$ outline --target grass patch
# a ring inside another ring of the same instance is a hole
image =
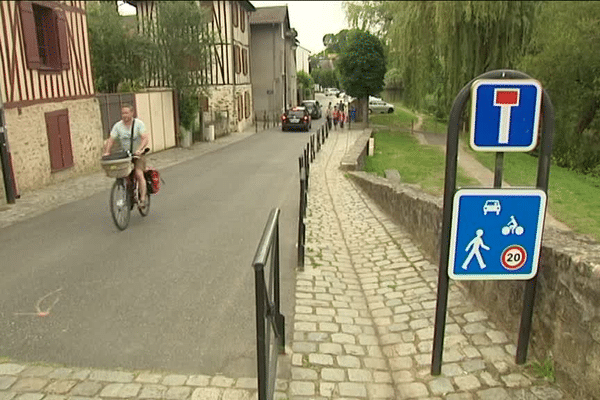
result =
[[[551,164],[548,191],[548,211],[556,218],[566,224],[576,232],[588,235],[600,242],[600,178],[581,174]],[[503,179],[511,185],[516,186],[526,186],[535,187],[537,176],[537,169],[538,159],[524,153],[504,153],[504,164]],[[495,153],[486,153],[469,150],[486,167],[494,171],[495,164]]]
[[[385,169],[398,169],[403,182],[420,185],[423,190],[433,195],[439,196],[443,194],[445,167],[445,155],[435,146],[421,145],[415,137],[410,134],[410,124],[417,116],[398,107],[394,114],[378,115],[372,116],[371,120],[374,124],[387,126],[375,135],[375,155],[366,159],[365,170],[385,177]],[[459,170],[457,180],[459,186],[473,186],[479,184],[476,180],[470,177],[463,171]]]
[[[552,358],[548,357],[541,362],[536,361],[532,362],[526,366],[526,370],[534,377],[539,379],[543,379],[550,382],[555,382],[555,375],[554,364]]]
[[[434,133],[443,134],[447,133],[447,121],[440,121],[432,116],[428,115],[423,117],[423,124],[421,128],[421,131]]]

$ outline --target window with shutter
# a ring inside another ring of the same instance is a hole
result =
[[[232,22],[235,28],[236,27],[238,26],[238,6],[237,2],[233,1],[232,4]]]
[[[240,6],[240,28],[242,32],[245,32],[246,22],[246,12]]]
[[[68,168],[74,166],[71,139],[68,109],[45,113],[50,159],[51,168],[52,172]]]
[[[250,116],[250,98],[249,91],[247,91],[244,93],[245,101],[245,117],[247,120]]]
[[[25,49],[27,64],[30,69],[56,70],[60,70],[70,69],[70,59],[67,36],[67,27],[65,14],[62,10],[54,9],[46,6],[46,2],[40,2],[23,1],[19,2],[23,36],[25,45]]]
[[[243,118],[243,98],[240,94],[238,97],[238,108],[237,112],[238,116],[238,121],[241,121]]]
[[[241,66],[241,61],[242,63],[241,56],[240,48],[238,45],[234,45],[234,57],[235,69],[236,73],[240,74],[242,69]]]
[[[248,57],[248,51],[244,47],[242,55],[243,63],[243,71],[244,75],[248,75],[248,62],[249,64]]]

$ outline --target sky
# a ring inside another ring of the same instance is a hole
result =
[[[288,9],[291,27],[295,29],[298,33],[298,39],[301,46],[309,50],[314,54],[324,50],[322,39],[325,34],[331,33],[336,34],[341,30],[349,28],[342,5],[342,1],[250,1],[255,8],[288,5]],[[120,6],[120,12],[123,14],[132,13],[133,7],[125,4]]]

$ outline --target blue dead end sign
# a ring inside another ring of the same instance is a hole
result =
[[[533,79],[498,80],[490,79],[481,79],[474,82],[471,89],[472,100],[471,129],[471,147],[477,151],[504,152],[526,152],[535,148],[537,144],[542,92],[541,84]]]
[[[454,198],[448,270],[449,277],[456,280],[525,280],[533,278],[537,273],[546,206],[546,193],[539,189],[461,189],[456,192]]]

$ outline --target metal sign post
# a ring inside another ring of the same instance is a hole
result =
[[[445,181],[437,299],[431,373],[436,376],[441,373],[449,278],[466,280],[483,279],[501,279],[526,280],[516,361],[518,365],[525,362],[530,333],[539,257],[545,212],[552,142],[554,131],[554,112],[550,99],[539,83],[520,71],[508,70],[495,70],[481,75],[464,86],[456,97],[451,110],[447,136]],[[462,115],[470,96],[472,101],[471,130],[471,146],[477,151],[495,151],[496,155],[494,189],[484,188],[456,191],[458,141]],[[501,189],[504,152],[529,151],[537,146],[540,114],[543,119],[536,189]],[[530,211],[526,214],[522,212],[525,207]]]

